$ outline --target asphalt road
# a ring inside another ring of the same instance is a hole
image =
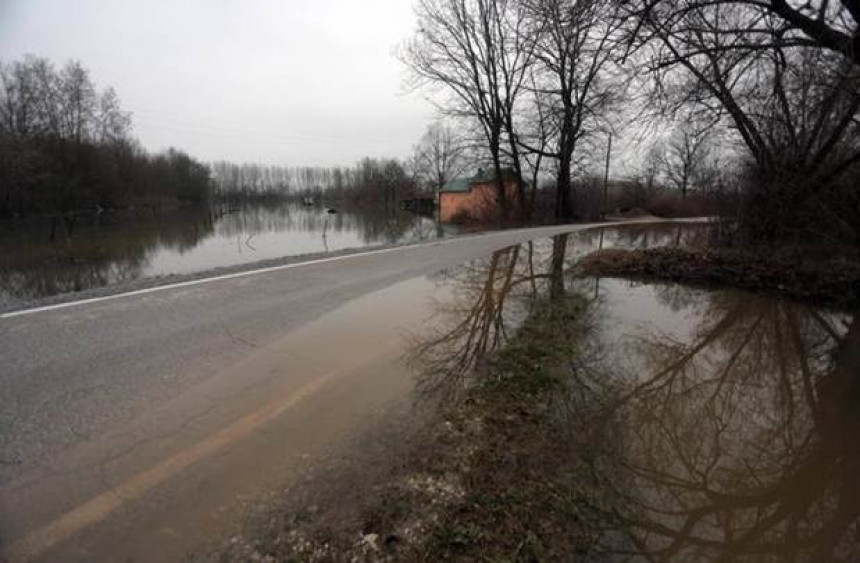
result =
[[[403,328],[421,321],[421,297],[432,292],[423,276],[527,240],[584,228],[563,226],[492,233],[291,265],[0,316],[0,553],[10,561],[174,560],[183,558],[195,545],[226,530],[239,502],[267,487],[280,486],[308,467],[329,443],[355,429],[373,413],[408,393],[410,382],[400,362]]]

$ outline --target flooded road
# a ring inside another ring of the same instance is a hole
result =
[[[578,442],[578,459],[590,476],[585,494],[595,499],[589,525],[600,530],[599,554],[610,559],[684,561],[736,559],[739,554],[758,560],[856,558],[859,500],[852,480],[858,467],[857,325],[853,314],[827,312],[744,293],[574,278],[576,259],[599,247],[682,244],[696,231],[669,224],[590,230],[564,235],[571,227],[501,232],[287,270],[0,320],[0,350],[3,356],[0,469],[0,535],[3,553],[13,561],[178,560],[236,527],[243,504],[268,490],[300,485],[297,479],[373,418],[412,400],[412,387],[461,385],[486,356],[502,348],[539,301],[575,294],[588,299],[593,328],[575,346],[588,367],[573,372],[559,400],[566,427]]]
[[[46,466],[33,467],[4,482],[3,527],[6,537],[20,535],[5,551],[13,561],[35,559],[66,561],[120,560],[143,561],[183,561],[191,547],[216,539],[230,530],[246,498],[286,485],[309,466],[320,465],[334,448],[386,411],[409,400],[412,383],[409,369],[401,360],[406,343],[402,335],[416,331],[429,314],[425,306],[436,289],[424,278],[416,278],[357,299],[222,368],[189,392],[151,405],[133,419],[113,426],[96,439],[86,440]],[[67,511],[52,515],[59,506]]]
[[[0,318],[0,396],[0,538],[3,554],[15,560],[34,558],[61,561],[103,559],[164,560],[151,547],[156,544],[172,554],[189,549],[206,539],[206,534],[174,534],[170,525],[163,529],[155,518],[142,528],[131,525],[134,515],[165,514],[204,505],[191,523],[217,509],[238,502],[230,486],[216,475],[230,469],[223,456],[239,442],[262,439],[281,416],[278,405],[265,406],[284,392],[305,397],[297,383],[309,383],[325,375],[319,369],[333,362],[359,368],[348,344],[319,333],[315,345],[287,346],[283,339],[360,298],[408,280],[485,255],[508,245],[568,230],[569,226],[494,233],[352,256],[334,260],[173,287]],[[324,419],[352,409],[365,415],[375,403],[359,401],[360,391],[333,401],[302,419],[309,436],[325,429]],[[375,335],[360,319],[342,327],[362,345],[361,356],[384,352],[398,355],[396,339]],[[386,314],[385,299],[374,306],[369,323],[423,318],[420,298],[409,307],[394,303],[398,310]],[[238,459],[258,469],[292,464],[297,449],[286,447]],[[250,434],[224,430],[257,412],[261,413]],[[283,362],[284,369],[250,360],[270,351]],[[163,493],[162,486],[175,479],[188,496]],[[237,480],[249,488],[263,487],[265,479]],[[292,444],[303,444],[303,432],[285,437]],[[107,541],[90,543],[81,538],[90,533]],[[102,534],[108,524],[127,533]],[[236,407],[218,418],[219,407]],[[407,372],[391,368],[409,384]],[[217,513],[228,519],[236,513],[226,510]],[[328,436],[312,444],[329,443]],[[313,393],[333,387],[327,383]]]
[[[68,292],[76,292],[161,276],[187,274],[277,258],[439,238],[445,234],[432,219],[399,210],[340,209],[337,214],[330,214],[321,206],[307,207],[289,202],[269,205],[249,205],[241,207],[167,210],[157,213],[144,210],[86,215],[70,220],[37,218],[26,221],[0,221],[0,307]]]

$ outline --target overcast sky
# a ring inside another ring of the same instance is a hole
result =
[[[29,53],[49,58],[59,65],[72,58],[82,61],[99,87],[114,86],[125,108],[133,112],[134,132],[144,146],[155,151],[174,145],[206,161],[220,159],[299,165],[349,164],[363,156],[406,156],[433,115],[433,108],[417,94],[406,94],[403,87],[404,70],[393,54],[397,46],[410,35],[414,26],[411,0],[0,0],[0,60],[11,61]]]

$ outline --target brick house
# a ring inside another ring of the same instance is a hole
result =
[[[438,218],[440,222],[466,222],[470,221],[483,222],[497,219],[499,215],[499,201],[496,181],[494,177],[479,170],[475,176],[466,178],[460,178],[449,181],[437,191],[437,200]],[[510,210],[515,210],[517,200],[516,179],[511,170],[502,170],[502,180]]]

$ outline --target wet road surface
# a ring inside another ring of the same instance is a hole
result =
[[[135,294],[0,318],[0,393],[3,399],[0,409],[0,537],[3,555],[10,560],[176,560],[207,539],[217,538],[230,523],[236,503],[271,486],[283,484],[309,460],[356,427],[368,415],[407,397],[411,379],[401,360],[404,337],[424,320],[423,300],[435,290],[423,276],[524,241],[582,228],[566,226],[500,232],[431,244],[387,250]]]

